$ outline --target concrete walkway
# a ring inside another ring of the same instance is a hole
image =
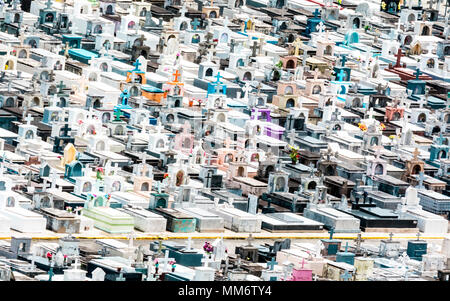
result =
[[[154,233],[145,233],[136,231],[134,239],[141,240],[176,239],[187,239],[190,237],[193,239],[213,239],[222,237],[225,239],[247,239],[250,233],[238,233],[230,231],[226,231],[222,233],[200,233],[196,232],[190,233],[174,233],[170,232]],[[316,233],[274,233],[263,231],[259,233],[252,233],[253,239],[284,239],[288,238],[293,239],[320,239],[329,238],[329,233],[325,231]],[[35,240],[55,240],[68,235],[64,233],[57,233],[50,231],[46,231],[43,233],[23,233],[12,231],[9,233],[0,233],[0,239],[5,240],[9,240],[12,236],[19,237],[29,237]],[[104,239],[121,239],[119,240],[129,239],[129,234],[111,234],[98,230],[77,234],[73,234],[73,237],[81,240]],[[389,239],[389,233],[361,232],[362,239],[373,239],[377,240],[384,239]],[[421,233],[420,239],[439,239],[450,238],[450,234]],[[397,233],[393,232],[393,238],[399,240],[406,240],[417,239],[416,233]],[[335,233],[332,238],[341,239],[357,239],[357,233]]]

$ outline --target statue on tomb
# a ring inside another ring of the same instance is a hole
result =
[[[343,194],[341,198],[340,207],[340,209],[345,210],[347,209],[348,201],[347,202],[347,197]]]
[[[64,263],[64,255],[62,253],[61,248],[59,248],[56,254],[53,259],[53,261],[57,267],[63,267]]]
[[[142,266],[144,262],[144,250],[142,245],[139,245],[138,248],[135,249],[136,259],[136,263],[138,266]]]

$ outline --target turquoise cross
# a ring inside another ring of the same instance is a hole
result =
[[[115,119],[115,121],[121,121],[120,117],[124,114],[120,111],[122,110],[117,109],[114,113]]]
[[[275,260],[273,256],[271,260],[271,261],[267,263],[267,266],[270,267],[270,270],[274,270],[274,266],[278,264]]]

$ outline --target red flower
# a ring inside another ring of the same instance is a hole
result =
[[[164,175],[164,179],[168,177],[169,176],[168,173],[165,173]]]

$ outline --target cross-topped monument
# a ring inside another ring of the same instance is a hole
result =
[[[339,82],[342,82],[346,75],[346,73],[341,69],[337,75],[336,75]]]
[[[325,32],[326,27],[322,21],[316,26],[316,30],[317,29],[319,33],[319,34],[320,39],[323,35],[324,30]]]
[[[419,80],[419,76],[424,72],[421,72],[419,68],[417,68],[415,73],[414,73],[416,77],[416,78],[414,79]]]
[[[174,72],[176,73],[171,74],[175,77],[174,78],[173,82],[179,82],[179,77],[181,76],[181,72],[180,74],[178,69]]]
[[[30,125],[31,124],[31,120],[32,121],[35,119],[30,115],[32,114],[28,114],[26,118],[25,119],[27,123],[27,125]]]
[[[193,30],[197,30],[197,29],[200,24],[200,21],[199,23],[198,18],[194,18],[194,21],[192,22]]]

